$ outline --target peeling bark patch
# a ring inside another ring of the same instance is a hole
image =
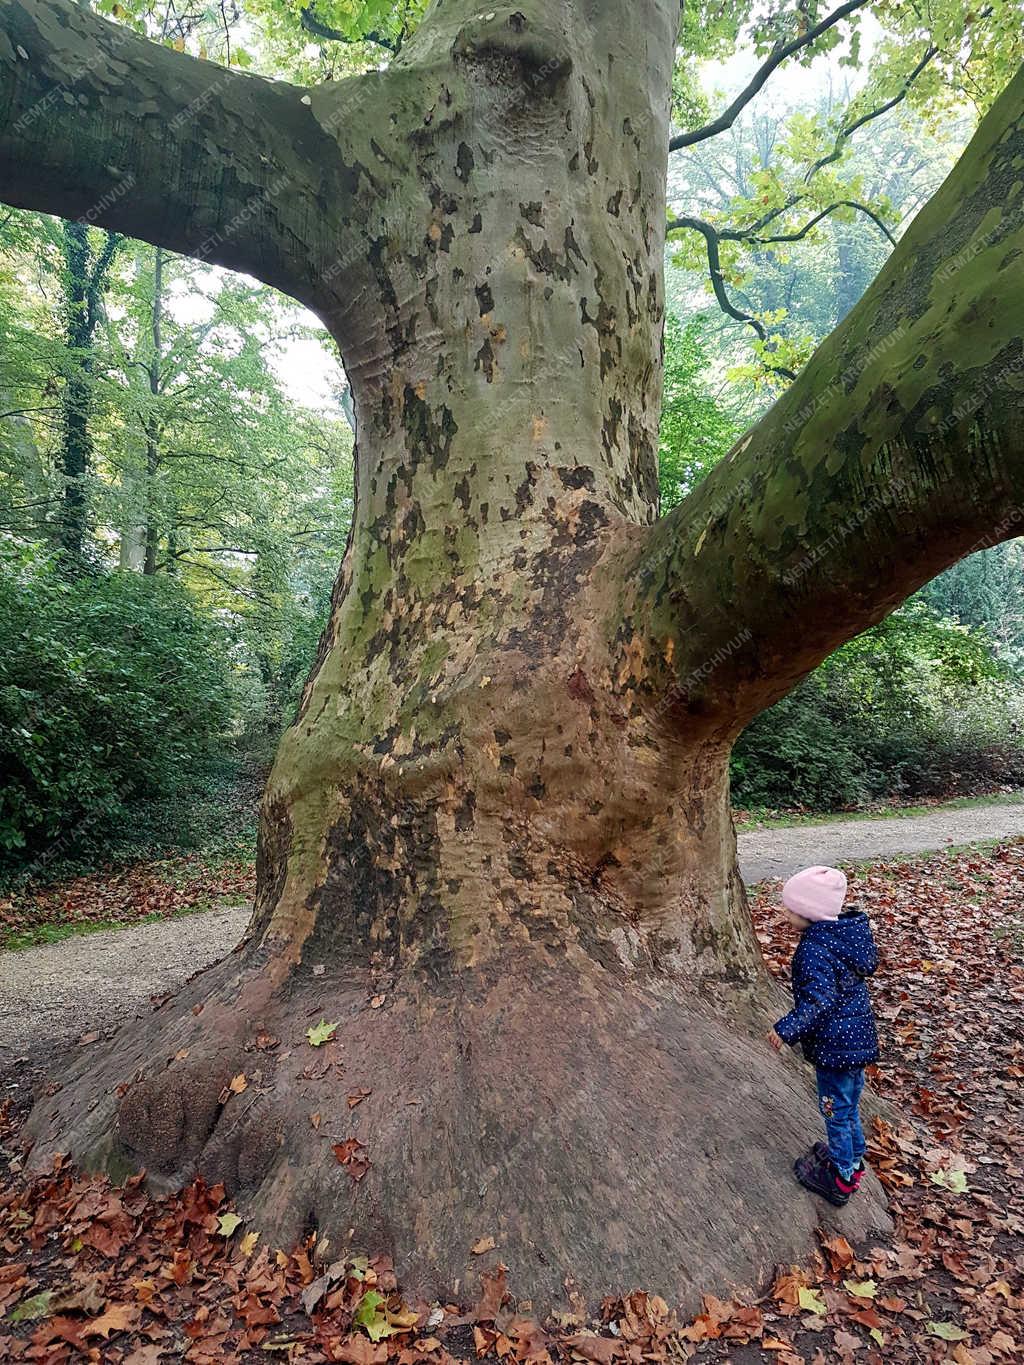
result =
[[[473,152],[466,142],[460,142],[458,149],[456,164],[456,175],[463,184],[468,184],[475,162]]]
[[[496,359],[489,335],[477,353],[474,363],[474,369],[478,371],[482,370],[488,383],[493,383],[496,366]]]
[[[493,312],[494,308],[494,300],[492,291],[489,284],[485,283],[476,287],[475,292],[479,308],[479,312],[481,317]]]
[[[533,488],[536,484],[539,471],[537,466],[531,462],[527,462],[526,469],[526,477],[516,489],[515,494],[517,512],[522,515],[533,502]]]
[[[584,489],[594,492],[594,471],[586,466],[574,466],[572,467],[559,467],[556,472],[563,486],[570,489]]]
[[[405,432],[405,444],[416,466],[424,456],[429,458],[431,469],[435,474],[447,466],[454,438],[458,431],[458,426],[450,409],[442,404],[439,416],[435,415],[426,401],[409,385],[404,388],[402,421]]]
[[[457,809],[455,815],[455,829],[459,832],[465,832],[473,828],[475,821],[475,814],[476,798],[474,792],[468,791],[461,804]]]
[[[558,255],[554,252],[546,239],[537,247],[531,242],[520,223],[517,228],[514,238],[515,244],[520,247],[537,271],[568,283],[578,272],[578,263],[586,265],[586,259],[575,238],[571,224],[565,229],[562,254]]]
[[[592,705],[596,702],[596,698],[587,678],[581,669],[577,668],[569,677],[567,681],[567,691],[573,699]]]
[[[303,962],[332,961],[338,965],[386,965],[400,953],[434,977],[448,968],[451,953],[443,936],[444,916],[441,897],[440,844],[433,807],[394,795],[382,782],[360,777],[352,786],[346,813],[327,834],[328,874],[313,896],[316,913],[315,925],[303,948]]]

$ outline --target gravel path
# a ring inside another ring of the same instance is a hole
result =
[[[148,1007],[151,996],[176,989],[195,972],[232,949],[244,930],[250,913],[246,907],[226,907],[169,921],[72,937],[60,943],[0,955],[0,1072],[31,1070],[34,1056],[61,1046],[78,1049],[80,1037],[114,1027],[137,1010]],[[934,849],[1024,833],[1024,804],[1005,803],[959,809],[939,809],[922,816],[841,822],[747,832],[739,835],[740,865],[748,885],[770,877],[783,877],[807,864],[862,860]]]
[[[1024,834],[1024,805],[1007,802],[961,808],[938,808],[923,815],[841,821],[741,833],[738,838],[741,869],[748,886],[771,877],[785,877],[807,865],[862,861],[902,854],[911,855],[957,845]]]

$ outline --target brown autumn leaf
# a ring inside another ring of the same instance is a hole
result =
[[[160,1344],[148,1343],[137,1347],[124,1358],[123,1365],[160,1365],[161,1357],[165,1354]]]
[[[853,1265],[855,1258],[853,1249],[847,1239],[840,1234],[822,1238],[822,1244],[828,1255],[831,1268],[833,1272],[847,1269]]]
[[[624,1350],[624,1343],[610,1337],[604,1337],[586,1333],[582,1333],[563,1338],[564,1344],[570,1347],[575,1355],[599,1365],[610,1365]]]
[[[134,1304],[113,1304],[104,1313],[82,1326],[81,1335],[85,1338],[98,1335],[107,1340],[111,1334],[131,1330],[137,1322],[140,1315],[140,1308]]]
[[[332,1149],[336,1158],[346,1169],[351,1178],[356,1182],[361,1181],[369,1169],[371,1164],[367,1155],[367,1149],[361,1141],[353,1136],[342,1142],[334,1145]]]
[[[388,1340],[384,1340],[374,1345],[364,1333],[351,1333],[333,1347],[332,1360],[345,1362],[349,1365],[384,1365],[388,1358],[389,1350]]]
[[[470,1317],[472,1321],[493,1321],[500,1311],[502,1302],[507,1291],[507,1266],[500,1263],[495,1267],[481,1273],[481,1297],[471,1312]]]

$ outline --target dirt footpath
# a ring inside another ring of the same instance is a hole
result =
[[[198,970],[221,957],[235,945],[246,927],[249,911],[244,907],[231,907],[145,925],[72,937],[62,942],[16,952],[0,953],[0,1074],[27,1075],[42,1052],[51,1055],[57,1046],[77,1051],[80,1038],[114,1026],[149,1005],[151,996],[174,990]],[[857,861],[930,850],[1024,833],[1024,804],[997,804],[961,809],[938,809],[925,815],[772,829],[739,835],[740,867],[748,884],[786,875],[807,864]]]

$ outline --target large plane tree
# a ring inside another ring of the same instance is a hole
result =
[[[836,648],[973,547],[1016,532],[1024,493],[1024,78],[1018,74],[866,295],[761,421],[678,509],[658,519],[655,456],[660,394],[666,158],[678,0],[438,0],[386,69],[306,89],[231,72],[141,39],[67,0],[6,0],[0,9],[0,199],[90,222],[254,275],[310,306],[337,339],[354,392],[358,432],[356,513],[327,628],[295,722],[283,739],[262,806],[257,907],[239,949],[68,1072],[31,1118],[37,1164],[58,1151],[115,1174],[145,1168],[155,1188],[179,1186],[196,1172],[227,1183],[247,1219],[281,1244],[315,1227],[334,1249],[390,1250],[411,1290],[450,1294],[465,1277],[476,1237],[492,1236],[519,1292],[550,1305],[570,1275],[588,1295],[641,1282],[681,1300],[716,1280],[749,1281],[808,1246],[822,1207],[792,1185],[788,1163],[813,1135],[817,1117],[801,1067],[761,1041],[776,1006],[746,908],[728,802],[728,751],[740,729]],[[874,1182],[841,1217],[851,1235],[886,1220]],[[333,1040],[314,1048],[306,1033],[335,1024]]]

